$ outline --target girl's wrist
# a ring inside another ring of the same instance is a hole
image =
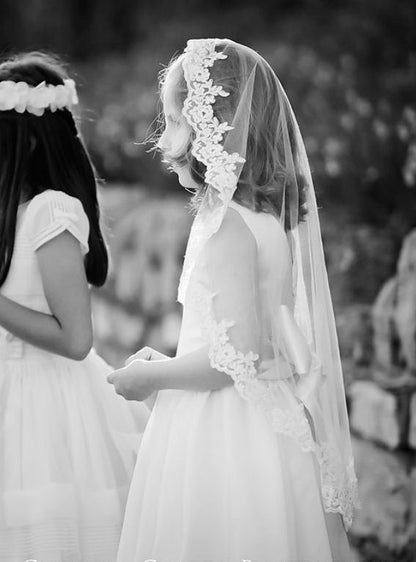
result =
[[[168,380],[166,370],[166,365],[171,360],[167,359],[168,360],[164,360],[148,361],[148,370],[150,381],[155,391],[163,390],[169,388],[168,384]]]

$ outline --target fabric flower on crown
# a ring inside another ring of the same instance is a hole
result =
[[[30,112],[38,116],[43,115],[44,111],[54,100],[54,93],[44,82],[33,88],[29,90],[29,98],[26,109]]]
[[[14,110],[18,113],[28,112],[37,116],[43,116],[45,109],[50,109],[53,113],[58,109],[70,108],[78,103],[78,99],[75,86],[75,82],[71,79],[66,79],[63,84],[56,85],[56,86],[42,82],[35,87],[31,86],[25,82],[15,82],[8,80],[0,82],[0,111],[7,111]]]
[[[19,101],[18,93],[15,89],[15,83],[11,81],[2,81],[0,84],[0,110],[7,111],[13,109]]]
[[[68,94],[66,88],[62,85],[58,85],[55,90],[55,95],[53,101],[51,101],[51,103],[50,107],[51,111],[56,111],[57,108],[61,109],[65,106],[68,100]]]
[[[27,98],[29,90],[29,85],[24,82],[19,82],[14,86],[12,97],[14,96],[15,104],[15,110],[20,113],[22,113],[26,110],[27,102]]]

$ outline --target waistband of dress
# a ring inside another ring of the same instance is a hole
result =
[[[18,360],[27,359],[41,359],[51,355],[50,353],[26,342],[3,329],[0,329],[0,361]]]

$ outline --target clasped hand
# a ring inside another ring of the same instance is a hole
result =
[[[114,371],[107,377],[107,381],[114,386],[115,391],[127,400],[131,400],[142,401],[148,398],[155,390],[159,390],[155,376],[155,372],[150,369],[149,362],[157,360],[165,360],[169,359],[167,356],[149,347],[144,347],[126,360],[124,367]]]

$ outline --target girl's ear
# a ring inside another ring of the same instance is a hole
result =
[[[29,141],[29,149],[30,153],[32,153],[36,147],[37,141],[35,137],[31,135]]]

